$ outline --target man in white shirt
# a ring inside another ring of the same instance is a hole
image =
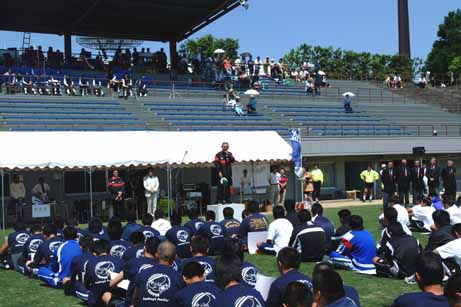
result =
[[[24,184],[22,178],[22,176],[18,175],[13,175],[13,180],[10,185],[10,197],[14,203],[22,203],[26,195],[26,192]]]
[[[276,167],[272,167],[271,172],[268,177],[269,189],[269,200],[273,206],[275,206],[279,205],[279,201],[280,191],[279,183],[280,175]]]
[[[171,223],[166,219],[164,219],[164,214],[163,210],[160,208],[155,211],[154,216],[155,220],[153,222],[151,226],[153,228],[159,232],[161,236],[165,236],[166,232],[170,229],[172,228]]]
[[[400,202],[398,195],[393,195],[389,200],[389,206],[393,207],[397,212],[398,214],[397,221],[401,224],[404,231],[406,233],[409,235],[413,235],[412,234],[408,227],[410,224],[410,219],[409,214],[406,208],[398,203]],[[381,214],[379,218],[381,224],[383,224],[384,214]]]
[[[263,254],[271,255],[275,255],[283,248],[289,246],[291,236],[293,231],[293,227],[290,221],[285,218],[285,211],[284,207],[280,206],[275,206],[273,209],[273,213],[274,221],[269,224],[267,238],[266,242],[258,242],[258,253]]]
[[[434,252],[440,255],[440,256],[446,263],[446,259],[448,259],[452,258],[461,269],[461,223],[458,224],[456,224],[453,228],[453,233],[455,234],[456,238],[456,239],[449,242],[435,249]]]
[[[32,192],[32,196],[36,197],[37,198],[44,203],[50,202],[49,201],[49,197],[50,187],[45,181],[43,177],[38,178],[38,182],[33,188],[31,192]]]
[[[411,224],[414,229],[425,232],[431,232],[432,227],[434,223],[432,215],[435,210],[432,206],[430,201],[426,198],[421,198],[416,201],[417,205],[414,206],[408,210],[412,220]]]
[[[442,198],[442,202],[444,207],[444,210],[448,212],[450,216],[450,224],[453,225],[460,223],[461,223],[461,208],[459,208],[457,204],[454,203],[454,201],[451,196],[445,196],[445,194]]]
[[[148,175],[144,177],[143,181],[143,185],[145,189],[145,195],[147,203],[147,213],[153,215],[157,208],[157,201],[159,186],[159,182],[158,177],[154,175],[154,172],[152,168],[149,168],[148,173]]]

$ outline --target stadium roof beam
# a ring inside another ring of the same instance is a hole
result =
[[[5,30],[25,32],[35,32],[61,35],[66,34],[84,36],[97,36],[111,38],[146,40],[167,42],[172,41],[181,41],[239,6],[240,0],[132,0],[128,1],[114,0],[87,0],[73,1],[51,0],[39,2],[30,0],[17,1],[13,0],[3,0],[2,5],[2,17],[0,21],[0,30]]]

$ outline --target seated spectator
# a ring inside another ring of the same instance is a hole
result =
[[[349,95],[345,95],[345,97],[343,99],[343,103],[344,109],[346,113],[352,113],[353,111],[352,106],[351,108],[352,101],[351,97]]]
[[[304,284],[310,289],[312,289],[312,282],[311,278],[298,271],[300,267],[301,261],[300,254],[294,248],[286,247],[281,250],[277,256],[277,267],[281,276],[276,279],[272,284],[270,288],[266,304],[267,307],[276,307],[281,306],[286,291],[286,287],[292,282],[299,282]]]
[[[233,208],[229,207],[224,207],[223,212],[224,220],[220,222],[221,227],[225,228],[225,232],[226,236],[230,237],[234,237],[238,235],[239,229],[239,228],[241,224],[238,220],[234,218],[234,212]]]
[[[442,200],[443,206],[445,211],[449,213],[450,217],[450,224],[453,225],[460,223],[461,223],[461,210],[455,202],[454,204],[454,200],[451,196],[447,196],[443,195]]]
[[[242,104],[241,105],[240,100],[237,100],[233,107],[233,109],[236,114],[236,115],[241,116],[245,115]]]
[[[204,237],[196,235],[192,239],[190,249],[192,256],[191,258],[187,259],[182,262],[182,267],[186,266],[189,262],[196,262],[200,264],[204,269],[204,273],[205,281],[210,282],[215,282],[215,275],[214,271],[215,263],[214,259],[208,256],[209,246],[209,240]]]
[[[213,307],[226,307],[245,306],[264,307],[264,300],[259,292],[242,282],[242,266],[240,259],[236,256],[222,256],[217,260],[216,267],[216,283],[223,291],[210,306]]]
[[[142,226],[140,229],[140,230],[144,235],[146,239],[150,237],[159,237],[160,235],[160,233],[151,226],[154,220],[153,216],[150,214],[148,213],[144,215],[142,219]]]
[[[37,92],[35,86],[35,77],[28,74],[30,73],[26,72],[26,74],[23,78],[22,80],[23,90],[24,94],[29,95],[34,94],[32,95],[37,95]]]
[[[69,96],[73,96],[77,95],[76,89],[74,87],[74,83],[71,77],[69,76],[64,75],[63,80],[64,89],[65,93]]]
[[[171,267],[176,257],[176,250],[174,244],[167,242],[162,242],[159,246],[157,252],[158,264],[150,268],[141,271],[138,275],[135,281],[135,288],[133,294],[132,305],[139,307],[148,307],[153,306],[164,307],[169,306],[173,298],[178,291],[184,287],[184,283],[180,274]]]
[[[126,251],[131,247],[131,242],[123,240],[121,238],[123,230],[121,221],[118,219],[111,219],[108,224],[107,232],[110,239],[110,244],[111,246],[109,254],[114,257],[118,257],[118,258],[122,259]]]
[[[250,95],[249,101],[246,107],[247,107],[247,113],[249,114],[254,113],[256,112],[256,108],[257,104],[256,97],[254,95]]]
[[[42,243],[44,239],[41,225],[35,224],[30,227],[30,236],[25,243],[22,255],[18,260],[18,270],[23,274],[28,275],[28,272],[25,267],[25,263],[28,261],[33,260],[34,256],[36,253],[40,244]]]
[[[449,278],[444,290],[444,296],[448,298],[449,306],[452,307],[461,307],[461,274],[455,274]]]
[[[159,208],[155,210],[154,215],[155,220],[152,224],[152,228],[153,228],[159,232],[161,236],[165,236],[168,230],[172,228],[171,222],[164,218],[164,214],[163,209]]]
[[[350,225],[351,211],[348,209],[342,209],[337,212],[337,214],[340,222],[340,226],[336,229],[335,233],[335,237],[339,237],[351,230]]]
[[[427,245],[425,249],[427,251],[432,251],[441,246],[449,242],[454,240],[455,238],[452,232],[453,227],[450,224],[450,217],[447,211],[439,210],[434,212],[432,216],[434,221],[434,227],[432,232],[429,237]]]
[[[61,286],[64,279],[69,279],[71,275],[71,264],[74,257],[80,256],[82,252],[78,243],[76,238],[78,238],[76,229],[67,226],[64,230],[64,239],[66,240],[54,253],[54,258],[57,260],[48,267],[40,267],[37,274],[40,279],[48,285],[52,287],[56,287]]]
[[[190,220],[184,225],[185,227],[189,228],[190,232],[190,233],[192,236],[196,234],[196,233],[199,229],[205,222],[203,219],[199,218],[199,212],[197,208],[192,208],[188,210],[188,213],[187,213]]]
[[[118,258],[109,255],[110,247],[110,243],[106,240],[102,239],[94,242],[93,251],[95,257],[90,258],[87,263],[85,271],[85,286],[89,291],[88,302],[88,306],[96,306],[109,305],[113,299],[116,299],[116,292],[110,288],[111,273],[118,273],[122,270],[123,262]]]
[[[335,229],[333,224],[328,218],[323,215],[323,208],[321,204],[317,202],[313,204],[312,205],[311,209],[312,217],[312,222],[316,225],[324,229],[326,237],[327,243],[329,243],[332,237],[334,237],[335,233]]]
[[[431,232],[432,226],[433,228],[434,222],[432,216],[435,210],[431,205],[430,201],[426,198],[422,198],[416,201],[418,203],[411,208],[407,209],[411,218],[411,228],[416,231],[423,232]]]
[[[309,287],[302,283],[296,281],[288,284],[286,288],[285,295],[282,301],[282,305],[280,306],[287,307],[299,307],[312,306],[313,300],[311,289]]]
[[[139,80],[138,79],[136,83],[137,95],[140,97],[146,97],[148,93],[148,85],[146,80],[144,76],[142,76]]]
[[[80,95],[83,96],[88,96],[90,92],[90,85],[89,80],[88,78],[84,76],[80,76],[79,79],[79,83]]]
[[[43,229],[43,235],[45,240],[39,245],[36,253],[33,259],[26,262],[26,267],[29,272],[37,273],[37,268],[42,267],[46,267],[50,265],[54,261],[55,253],[64,241],[62,237],[57,236],[57,232],[55,224],[46,224]]]
[[[191,257],[190,247],[192,234],[191,236],[190,228],[183,226],[181,226],[182,222],[181,216],[177,214],[173,214],[170,218],[171,223],[173,227],[167,231],[165,235],[168,241],[169,241],[176,245],[176,251],[179,258],[187,258]]]
[[[85,236],[79,239],[79,245],[82,253],[80,255],[73,258],[71,264],[71,273],[70,278],[63,279],[63,283],[64,289],[65,294],[69,294],[74,295],[82,300],[86,301],[88,300],[89,292],[85,285],[85,267],[88,262],[90,258],[94,257],[92,252],[93,248],[93,238],[90,236]]]
[[[375,274],[376,272],[373,259],[376,255],[376,252],[374,240],[371,234],[366,230],[364,230],[363,221],[362,217],[357,215],[351,215],[351,231],[342,236],[338,249],[329,254],[331,260],[336,267],[343,269],[350,270],[365,274]]]
[[[126,263],[133,259],[142,257],[144,252],[144,246],[145,238],[142,232],[140,231],[136,231],[132,233],[131,234],[129,240],[131,244],[131,245],[125,252],[122,257],[122,260]]]
[[[129,241],[130,236],[133,232],[137,231],[141,231],[142,227],[141,225],[136,222],[136,212],[132,211],[128,213],[127,218],[127,222],[124,226],[123,228],[122,239],[126,241]]]
[[[431,252],[425,252],[416,259],[416,272],[415,274],[417,283],[422,292],[409,293],[399,296],[393,303],[392,307],[411,307],[415,306],[422,307],[444,307],[448,306],[448,301],[443,292],[442,281],[444,277],[444,272],[442,262],[439,256]]]
[[[258,242],[258,253],[270,255],[275,255],[283,248],[289,245],[290,238],[293,231],[293,227],[291,223],[285,217],[285,209],[281,206],[275,206],[273,209],[273,215],[274,221],[269,224],[267,238],[266,242]]]
[[[289,199],[284,201],[284,205],[286,212],[286,219],[288,219],[292,225],[294,229],[301,224],[299,220],[298,215],[295,209],[295,205],[296,205],[295,201],[291,199]]]
[[[122,96],[126,99],[128,99],[129,96],[132,96],[132,79],[127,75],[129,74],[125,74],[122,79],[121,82]]]
[[[377,249],[379,249],[387,244],[391,237],[391,233],[389,231],[388,226],[394,223],[398,223],[397,219],[398,215],[397,211],[395,208],[391,207],[387,207],[384,211],[383,215],[384,217],[382,221],[382,225],[384,228],[381,233],[380,237],[377,244]]]
[[[402,226],[404,230],[408,235],[412,235],[412,234],[408,227],[410,224],[410,220],[409,213],[405,207],[400,204],[400,200],[398,195],[394,195],[390,197],[389,202],[389,207],[393,207],[397,212],[397,221],[402,224]],[[384,213],[380,215],[379,219],[381,224],[383,224]]]
[[[197,236],[202,236],[208,239],[210,246],[209,254],[213,255],[218,255],[222,253],[225,237],[225,229],[221,227],[221,225],[215,221],[216,217],[214,211],[207,211],[206,216],[206,223],[202,224],[196,233]]]
[[[257,267],[251,263],[244,260],[244,250],[242,245],[240,241],[236,239],[229,239],[225,241],[225,243],[223,252],[223,256],[238,256],[242,264],[242,282],[248,285],[253,288],[255,288],[257,275],[259,271]]]
[[[314,302],[315,306],[322,307],[332,307],[336,306],[347,307],[355,307],[356,305],[354,301],[350,298],[346,296],[341,276],[336,272],[332,270],[326,270],[328,271],[323,271],[316,275],[313,280],[313,288]]]
[[[48,81],[48,85],[51,91],[51,95],[57,96],[61,95],[60,88],[61,85],[59,80],[55,79],[51,74],[49,78]]]
[[[301,261],[306,262],[312,262],[321,261],[325,253],[326,246],[326,240],[325,231],[320,227],[311,222],[311,213],[307,210],[303,209],[298,212],[299,220],[301,224],[294,229],[291,236],[289,245],[296,248],[301,255]]]
[[[436,210],[442,210],[444,209],[443,204],[438,194],[433,194],[429,196],[430,201],[431,199],[432,205],[435,209]]]
[[[394,222],[387,226],[387,230],[390,234],[390,238],[385,245],[383,245],[378,249],[377,254],[373,261],[376,267],[376,271],[378,276],[393,278],[402,278],[413,277],[415,270],[415,259],[418,258],[421,251],[421,247],[417,239],[406,234],[403,230],[401,224],[397,222]]]
[[[182,277],[186,287],[178,291],[174,296],[172,301],[174,306],[181,307],[199,306],[204,307],[210,307],[211,305],[222,291],[213,283],[205,282],[205,269],[198,263],[192,261],[185,265],[182,271]]]
[[[89,222],[87,231],[89,235],[93,237],[94,240],[105,239],[105,240],[109,240],[108,234],[103,226],[101,219],[97,218],[98,217],[93,217]]]
[[[78,228],[79,224],[77,219],[73,217],[69,217],[71,218],[66,219],[65,224],[67,227],[74,227],[72,228],[76,229],[78,238],[81,238],[85,236],[89,235],[88,231],[79,227]],[[55,225],[57,220],[58,219],[55,219]]]
[[[8,269],[18,269],[18,259],[22,256],[25,249],[25,245],[30,237],[30,233],[26,230],[25,224],[19,221],[14,224],[14,232],[10,233],[4,240],[2,246],[0,247],[1,267]]]
[[[434,252],[438,254],[443,260],[445,264],[447,269],[450,270],[449,274],[457,273],[461,273],[461,223],[453,226],[453,232],[456,239],[453,240],[435,249]]]
[[[265,215],[259,213],[259,205],[257,201],[252,201],[248,206],[250,215],[248,217],[244,218],[241,224],[239,231],[239,236],[246,245],[248,232],[254,232],[267,231],[268,227],[268,221]]]
[[[92,79],[92,84],[91,82],[92,88],[92,94],[98,97],[102,97],[105,95],[103,90],[102,89],[102,84],[101,80],[97,80],[96,76],[95,75]]]

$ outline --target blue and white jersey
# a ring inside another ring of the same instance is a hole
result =
[[[44,240],[43,234],[34,234],[36,235],[31,235],[24,245],[23,256],[25,260],[25,261],[32,260],[33,260],[36,253],[40,245]]]
[[[142,244],[137,244],[139,245],[132,246],[125,251],[122,257],[122,259],[125,263],[131,260],[131,259],[144,257],[144,245]]]
[[[82,253],[79,244],[76,240],[68,240],[59,246],[59,247],[55,253],[55,255],[58,265],[59,269],[57,273],[57,277],[61,280],[65,278],[71,276],[71,266],[73,258],[81,255]]]
[[[248,262],[244,262],[242,265],[242,281],[246,284],[253,288],[255,288],[257,275],[259,271],[256,266]]]
[[[245,284],[241,284],[235,285],[227,288],[221,293],[211,305],[213,307],[265,307],[265,303],[264,300],[259,292]]]
[[[64,241],[65,240],[61,237],[56,236],[50,239],[43,241],[39,246],[33,260],[34,265],[47,266],[51,263],[56,252],[60,246]]]
[[[211,305],[221,293],[221,291],[215,284],[206,282],[198,282],[190,285],[178,291],[174,296],[172,302],[172,306],[177,307],[210,307]]]
[[[108,255],[103,255],[101,256],[97,256],[90,259],[87,264],[85,272],[85,284],[87,285],[87,289],[91,291],[88,299],[89,305],[93,305],[100,304],[103,293],[108,291],[110,288],[110,272],[116,273],[120,272],[122,268],[122,261],[118,258]]]
[[[25,245],[30,236],[29,232],[25,230],[20,230],[12,233],[8,235],[7,242],[8,240],[9,251],[11,254],[15,254],[22,253]]]
[[[376,251],[374,239],[368,231],[364,230],[352,230],[343,235],[340,239],[340,244],[337,251],[341,255],[350,257],[353,264],[358,270],[374,270],[375,268],[373,263],[373,259],[376,255]]]
[[[198,218],[188,221],[185,225],[184,223],[184,227],[188,228],[192,236],[196,234],[196,233],[199,229],[205,222],[205,221],[199,218]]]
[[[153,306],[158,307],[167,307],[171,306],[171,301],[173,297],[178,291],[184,287],[184,284],[181,275],[169,266],[161,265],[157,265],[153,267],[142,271],[138,275],[135,282],[136,288],[139,289],[139,299],[137,307],[149,307]]]
[[[213,258],[206,256],[194,256],[194,257],[186,259],[181,263],[181,272],[185,265],[186,265],[191,262],[196,262],[200,264],[203,268],[205,272],[205,281],[208,282],[215,282],[215,262]]]
[[[275,280],[272,284],[270,288],[266,304],[266,306],[271,307],[277,307],[282,306],[283,297],[284,297],[286,289],[289,283],[294,282],[299,282],[304,284],[310,289],[312,289],[312,282],[311,278],[304,274],[294,269],[289,271]]]
[[[123,259],[123,256],[128,249],[133,246],[130,243],[123,240],[111,240],[110,243],[111,244],[110,255],[118,258]]]
[[[146,240],[151,237],[157,237],[157,239],[160,235],[160,233],[155,229],[150,226],[141,226],[141,228],[137,231],[141,231],[143,233]]]
[[[187,258],[191,256],[190,251],[190,245],[192,236],[190,231],[188,227],[182,226],[174,226],[166,232],[165,236],[167,240],[176,245],[176,250],[178,257],[183,258]]]

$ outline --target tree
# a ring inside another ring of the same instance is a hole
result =
[[[453,58],[449,66],[449,71],[450,71],[457,75],[461,75],[461,56],[456,56],[458,57]]]
[[[211,35],[206,35],[199,38],[194,39],[190,39],[181,44],[179,49],[179,53],[187,58],[195,58],[198,56],[205,58],[213,56],[213,53],[217,48],[225,50],[225,55],[231,57],[229,58],[234,59],[238,57],[239,42],[237,39],[229,38],[217,38]]]
[[[426,69],[434,73],[446,73],[449,69],[450,65],[455,58],[461,54],[461,10],[460,9],[450,12],[444,19],[444,24],[439,25],[438,34],[438,38],[434,43],[431,51],[428,56],[426,63]]]

